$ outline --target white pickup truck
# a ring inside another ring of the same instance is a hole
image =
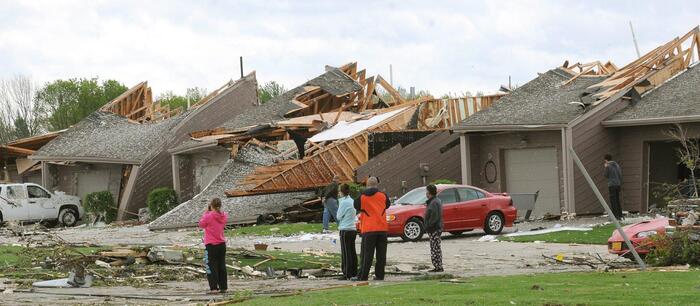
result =
[[[60,224],[66,226],[75,226],[84,215],[84,210],[78,197],[67,195],[61,192],[52,193],[37,184],[27,183],[18,183],[14,184],[0,184],[0,224],[9,221],[34,222],[40,221],[52,224]]]

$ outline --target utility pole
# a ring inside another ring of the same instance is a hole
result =
[[[641,56],[637,41],[633,27],[632,23],[633,22],[629,21],[629,24],[633,40],[633,41],[638,58],[642,57]]]
[[[393,71],[392,64],[390,64],[389,67],[390,83],[393,87]]]
[[[243,58],[244,57],[240,56],[240,77],[242,78],[244,77],[243,68]]]

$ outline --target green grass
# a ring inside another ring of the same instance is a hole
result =
[[[299,223],[284,223],[269,225],[259,225],[240,227],[228,230],[225,233],[227,237],[250,236],[290,236],[307,233],[320,233],[323,231],[323,227],[321,223],[308,223],[303,222]],[[330,230],[337,230],[337,226],[333,221],[330,225]],[[201,236],[201,230],[192,234],[192,236]]]
[[[696,270],[687,272],[675,272],[583,273],[558,273],[512,276],[479,277],[461,280],[460,282],[418,281],[395,284],[386,283],[372,284],[367,286],[308,292],[297,296],[273,298],[256,298],[242,303],[242,305],[389,305],[689,305],[696,304],[699,294],[700,272]]]
[[[609,224],[610,225],[596,226],[590,231],[563,231],[551,233],[535,235],[514,237],[499,237],[499,241],[526,242],[543,241],[553,243],[565,243],[588,244],[607,244],[607,240],[615,229],[615,225]]]

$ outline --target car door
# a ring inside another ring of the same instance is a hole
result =
[[[51,198],[51,194],[47,191],[40,187],[35,185],[27,185],[27,190],[29,207],[30,211],[35,218],[45,220],[56,219],[58,215],[57,209],[54,202]]]
[[[9,204],[10,208],[9,210],[12,219],[8,218],[7,220],[15,220],[24,221],[30,219],[30,213],[27,198],[26,190],[24,185],[14,184],[16,185],[7,185],[5,189],[5,196],[6,200],[10,202]]]
[[[457,192],[455,188],[450,188],[439,192],[437,197],[441,200],[442,205],[443,209],[443,219],[444,231],[448,231],[458,227],[459,218],[458,213],[458,201]]]
[[[457,190],[460,200],[457,210],[460,217],[460,225],[465,228],[479,228],[483,226],[484,215],[486,214],[488,209],[487,204],[488,199],[486,199],[484,194],[477,190],[465,187]]]

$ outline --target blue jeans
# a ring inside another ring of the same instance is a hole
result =
[[[332,218],[337,224],[337,219],[338,203],[337,199],[331,198],[327,198],[324,204],[323,219],[323,229],[328,231],[329,227],[329,223],[331,219]]]

